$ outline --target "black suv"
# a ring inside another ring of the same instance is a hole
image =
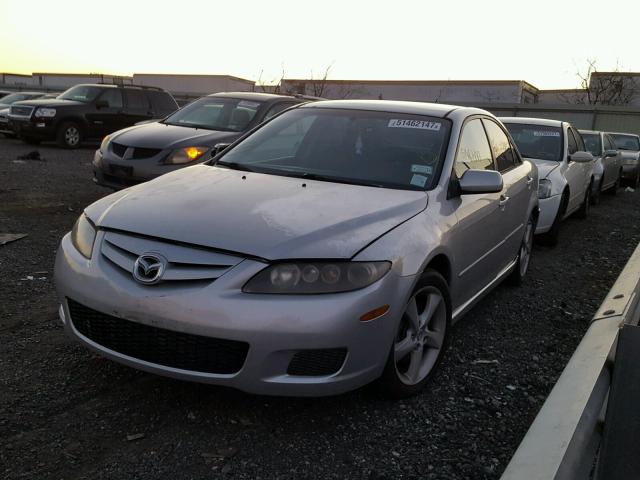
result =
[[[112,132],[125,128],[141,121],[164,117],[178,109],[177,103],[167,91],[154,87],[126,85],[91,84],[80,84],[69,89],[54,99],[44,99],[18,102],[12,105],[9,114],[10,126],[18,136],[28,143],[35,143],[48,140],[56,140],[59,145],[66,148],[77,148],[84,139],[100,139]]]

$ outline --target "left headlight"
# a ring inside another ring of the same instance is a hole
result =
[[[383,277],[391,269],[391,263],[387,261],[377,262],[302,262],[280,263],[269,266],[258,273],[245,284],[243,291],[247,293],[282,294],[314,294],[346,292],[363,288],[372,284]]]
[[[86,216],[85,214],[82,214],[75,223],[71,233],[71,239],[74,246],[82,255],[88,259],[92,258],[91,257],[93,246],[96,235],[96,229]]]
[[[35,117],[39,117],[50,118],[54,117],[56,114],[56,109],[54,108],[46,108],[42,107],[37,109],[35,113]]]
[[[169,164],[180,164],[192,162],[197,160],[210,150],[210,148],[204,147],[186,147],[173,151],[167,158],[164,163]]]

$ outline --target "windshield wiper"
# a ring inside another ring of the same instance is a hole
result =
[[[308,172],[293,173],[288,172],[283,174],[291,177],[302,178],[312,180],[333,182],[353,185],[366,186],[371,186],[375,187],[384,188],[383,185],[368,181],[338,177],[330,176]]]
[[[235,162],[229,162],[219,161],[212,165],[214,165],[214,166],[218,165],[224,167],[235,170],[251,172],[255,172],[256,171],[247,166],[246,165]]]

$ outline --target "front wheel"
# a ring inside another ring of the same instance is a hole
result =
[[[535,228],[535,222],[533,216],[530,216],[526,225],[521,245],[519,250],[515,268],[508,278],[508,283],[515,286],[520,286],[523,282],[523,280],[527,272],[531,257],[533,245],[533,239]]]
[[[419,393],[431,377],[442,357],[448,338],[448,332],[452,313],[449,289],[445,279],[434,270],[426,270],[412,292],[401,319],[388,356],[384,371],[378,382],[384,393],[394,398],[405,398]]]
[[[80,126],[74,122],[63,122],[58,128],[56,137],[58,145],[64,148],[73,149],[77,148],[80,146],[82,139],[82,132]]]
[[[562,195],[559,207],[551,227],[549,231],[539,236],[541,243],[551,247],[557,245],[559,238],[560,224],[563,219],[568,205],[569,195],[566,190]]]

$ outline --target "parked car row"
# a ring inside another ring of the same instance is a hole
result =
[[[58,94],[53,94],[42,92],[21,91],[23,92],[15,92],[0,96],[0,133],[13,138],[15,134],[9,124],[9,112],[11,105],[21,101],[48,97],[52,96],[54,97]]]
[[[253,93],[211,94],[160,118],[150,110],[142,123],[118,130],[104,115],[120,100],[120,114],[128,108],[130,91],[146,96],[148,109],[159,89],[80,84],[52,101],[35,100],[11,106],[10,118],[23,138],[56,136],[61,145],[74,148],[84,138],[107,132],[94,156],[94,181],[118,191],[88,206],[59,247],[55,269],[61,319],[71,337],[108,358],[147,371],[178,378],[231,386],[248,392],[281,395],[331,395],[376,382],[389,395],[400,398],[420,392],[435,370],[445,349],[451,326],[503,279],[520,286],[530,265],[534,234],[550,245],[558,242],[561,222],[572,213],[584,218],[603,191],[615,193],[622,179],[631,184],[638,179],[638,136],[576,129],[569,122],[517,117],[500,119],[481,109],[414,102],[342,100],[332,101]]]

